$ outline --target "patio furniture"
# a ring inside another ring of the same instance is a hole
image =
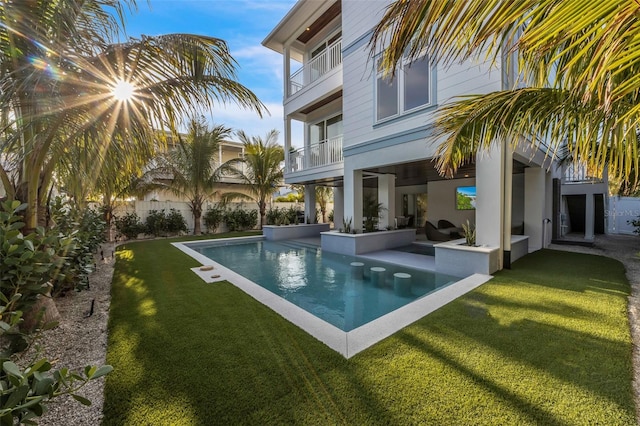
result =
[[[425,231],[427,239],[431,241],[438,241],[442,242],[444,241],[448,241],[452,239],[450,235],[446,233],[440,232],[431,222],[427,221],[425,223]]]
[[[442,219],[438,221],[437,226],[438,229],[452,228],[456,228],[456,226],[452,223],[447,220]]]

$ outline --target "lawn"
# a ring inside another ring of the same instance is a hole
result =
[[[570,425],[587,424],[636,425],[632,386],[631,342],[627,314],[628,286],[621,263],[604,257],[544,250],[518,260],[510,271],[499,272],[490,282],[348,360],[228,283],[204,284],[189,269],[198,263],[162,240],[122,245],[118,251],[112,291],[107,362],[116,368],[105,383],[104,425],[173,424],[441,424]]]

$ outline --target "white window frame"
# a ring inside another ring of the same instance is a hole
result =
[[[382,76],[382,72],[376,69],[376,74],[374,84],[374,123],[381,123],[387,121],[433,106],[433,99],[434,99],[432,79],[433,79],[433,71],[426,53],[422,53],[413,61],[403,58],[400,66],[397,70],[394,78],[397,82],[396,96],[397,106],[397,113],[383,118],[378,119],[378,81]],[[404,110],[405,98],[404,94],[405,90],[405,75],[404,71],[406,67],[412,63],[426,60],[428,73],[427,83],[428,89],[428,99],[426,103],[409,109]],[[376,61],[377,64],[379,56]]]

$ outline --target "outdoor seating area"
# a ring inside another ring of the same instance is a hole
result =
[[[439,220],[437,227],[429,221],[425,221],[425,232],[427,240],[434,241],[443,242],[461,238],[464,236],[464,232],[462,228],[456,226],[452,223],[446,220]]]

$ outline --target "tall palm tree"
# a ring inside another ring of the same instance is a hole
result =
[[[204,119],[192,119],[189,124],[189,131],[185,140],[181,140],[177,146],[159,158],[157,167],[147,173],[151,177],[165,178],[158,181],[157,187],[166,189],[181,197],[186,198],[194,219],[194,235],[201,235],[201,220],[204,202],[214,196],[217,191],[217,184],[220,173],[219,168],[220,164],[216,164],[215,159],[221,142],[230,135],[232,129],[219,125],[209,129]]]
[[[438,150],[440,171],[454,169],[500,140],[520,141],[523,136],[535,148],[544,140],[550,147],[549,153],[556,157],[565,155],[598,170],[608,166],[610,175],[627,180],[635,177],[638,166],[638,145],[635,133],[640,126],[640,5],[637,0],[616,0],[587,5],[581,0],[540,0],[526,1],[472,0],[461,2],[445,0],[397,0],[388,7],[380,23],[375,27],[370,46],[372,56],[382,52],[381,68],[393,76],[402,57],[414,59],[426,52],[432,60],[446,66],[470,59],[507,60],[507,66],[514,65],[519,76],[526,76],[526,81],[516,82],[510,89],[483,95],[465,97],[442,107],[437,116],[437,134],[446,138]]]
[[[110,151],[119,151],[126,156],[153,142],[155,129],[168,129],[176,134],[181,118],[192,114],[199,109],[232,102],[261,114],[266,108],[252,92],[236,81],[236,64],[223,40],[217,38],[185,34],[176,34],[134,39],[118,44],[113,43],[123,31],[125,9],[136,9],[136,0],[60,0],[56,1],[17,1],[0,3],[0,108],[2,112],[0,180],[10,197],[27,201],[26,228],[34,228],[38,222],[38,209],[51,182],[55,167],[78,136],[90,132],[93,137],[87,138],[87,149],[99,153],[98,159],[104,160]]]
[[[248,187],[249,195],[239,192],[227,192],[221,196],[224,202],[236,199],[248,200],[256,202],[259,208],[260,218],[260,229],[266,222],[266,211],[267,199],[273,195],[283,178],[282,162],[284,161],[284,148],[277,143],[279,132],[274,129],[267,133],[265,139],[256,136],[250,137],[243,131],[237,131],[238,137],[244,146],[244,157],[230,160],[223,165],[222,171],[235,176]]]

